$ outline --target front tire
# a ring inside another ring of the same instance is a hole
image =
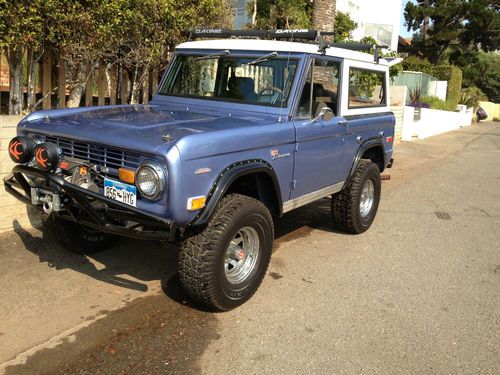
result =
[[[62,219],[54,215],[50,215],[45,223],[46,229],[50,234],[53,239],[64,247],[75,253],[83,255],[90,254],[105,250],[111,247],[116,242],[116,237],[82,226],[78,223]]]
[[[179,257],[179,270],[180,280],[185,290],[192,299],[214,310],[225,311],[232,309],[246,302],[256,291],[260,285],[266,273],[271,258],[274,235],[273,223],[271,215],[267,207],[257,200],[249,197],[237,194],[230,194],[222,199],[212,217],[205,228],[199,232],[188,236],[182,242]]]
[[[355,234],[359,234],[364,232],[369,229],[373,222],[377,212],[379,204],[381,192],[381,185],[380,172],[378,166],[369,160],[361,160],[352,178],[347,186],[339,193],[332,196],[331,207],[332,217],[333,223],[340,229]]]

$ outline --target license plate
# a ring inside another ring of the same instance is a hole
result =
[[[127,184],[117,181],[104,178],[104,195],[108,198],[127,204],[131,206],[136,207],[136,187],[132,185]]]

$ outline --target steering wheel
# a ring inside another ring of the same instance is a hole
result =
[[[271,91],[275,92],[271,97],[271,99],[270,103],[274,104],[277,102],[280,95],[283,96],[283,90],[277,87],[273,86],[269,86],[262,89],[258,92],[258,96],[262,96],[266,91]]]

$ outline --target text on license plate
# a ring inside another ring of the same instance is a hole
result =
[[[132,185],[127,184],[117,181],[104,178],[104,195],[108,198],[130,205],[136,207],[136,187]]]

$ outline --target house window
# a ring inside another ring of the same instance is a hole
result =
[[[378,42],[390,46],[392,45],[392,41],[393,31],[394,27],[390,25],[384,25],[368,23],[365,26],[365,35],[374,38]]]
[[[385,106],[387,102],[385,73],[376,71],[367,70],[356,68],[351,68],[349,76],[349,109]]]

